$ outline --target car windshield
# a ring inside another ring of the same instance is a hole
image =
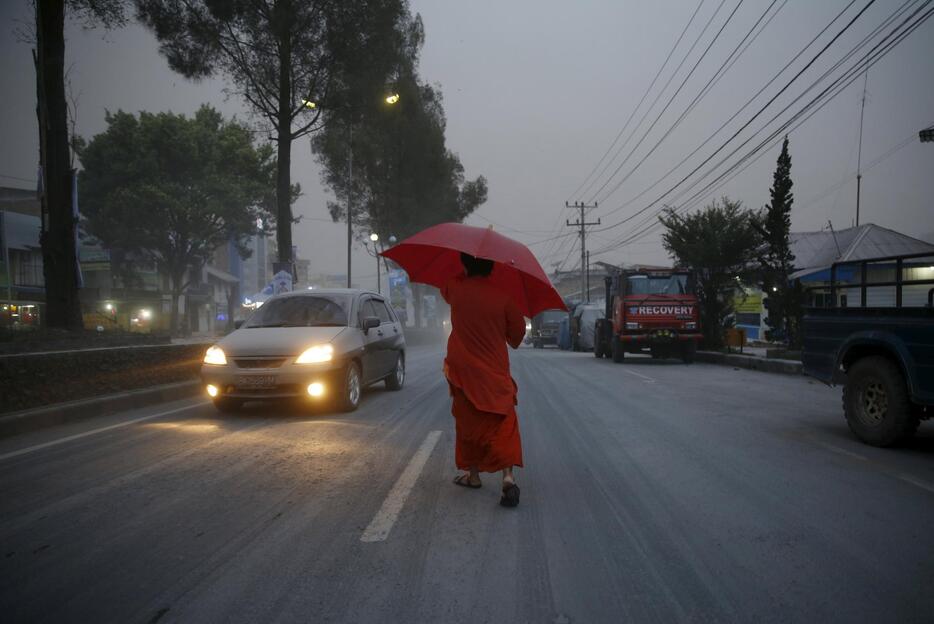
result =
[[[686,289],[687,275],[674,275],[663,277],[651,277],[644,275],[632,275],[627,278],[627,295],[651,295],[658,294],[671,295],[686,294]]]
[[[243,326],[247,328],[276,327],[297,327],[346,326],[350,301],[348,296],[301,295],[284,297],[271,300],[257,309]]]

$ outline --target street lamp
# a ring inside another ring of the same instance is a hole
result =
[[[376,275],[377,287],[377,291],[380,295],[381,293],[380,264],[379,259],[379,250],[377,244],[379,238],[378,234],[374,232],[370,234],[369,239],[373,244],[374,252],[374,256],[376,259],[376,266],[377,270]]]
[[[352,195],[353,173],[353,124],[351,115],[351,120],[348,125],[349,135],[349,152],[348,175],[347,206],[347,288],[352,288],[352,247],[353,243],[352,222]],[[385,97],[385,103],[389,105],[396,105],[401,99],[399,93],[394,93]],[[374,240],[374,249],[375,247],[375,238]]]

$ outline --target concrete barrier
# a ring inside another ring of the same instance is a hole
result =
[[[735,354],[726,354],[718,352],[700,351],[696,355],[696,361],[725,365],[741,368],[766,372],[796,375],[803,375],[802,362],[793,360],[773,359]]]
[[[6,414],[0,416],[0,437],[5,437],[118,412],[191,397],[198,395],[201,391],[200,381],[194,380],[179,383],[167,384],[145,389],[62,403]]]

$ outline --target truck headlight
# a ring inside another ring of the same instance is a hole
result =
[[[217,365],[226,365],[227,363],[226,356],[222,349],[215,345],[209,348],[206,353],[203,360],[204,364]]]
[[[641,324],[638,322],[626,322],[625,326],[627,330],[634,330],[641,329]]]
[[[323,345],[316,345],[309,348],[296,358],[296,364],[309,364],[327,362],[332,360],[333,356],[333,346],[329,344]]]
[[[696,330],[697,326],[697,322],[685,322],[684,325],[684,329],[692,330]]]

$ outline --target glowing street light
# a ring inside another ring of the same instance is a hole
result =
[[[400,95],[397,93],[393,93],[385,98],[386,103],[392,105],[397,103],[400,99]]]
[[[376,242],[379,240],[379,237],[377,233],[371,233],[369,237],[370,240],[375,243]]]
[[[308,100],[303,98],[302,103],[306,108],[311,109],[316,109],[317,105],[318,104],[314,101]]]

